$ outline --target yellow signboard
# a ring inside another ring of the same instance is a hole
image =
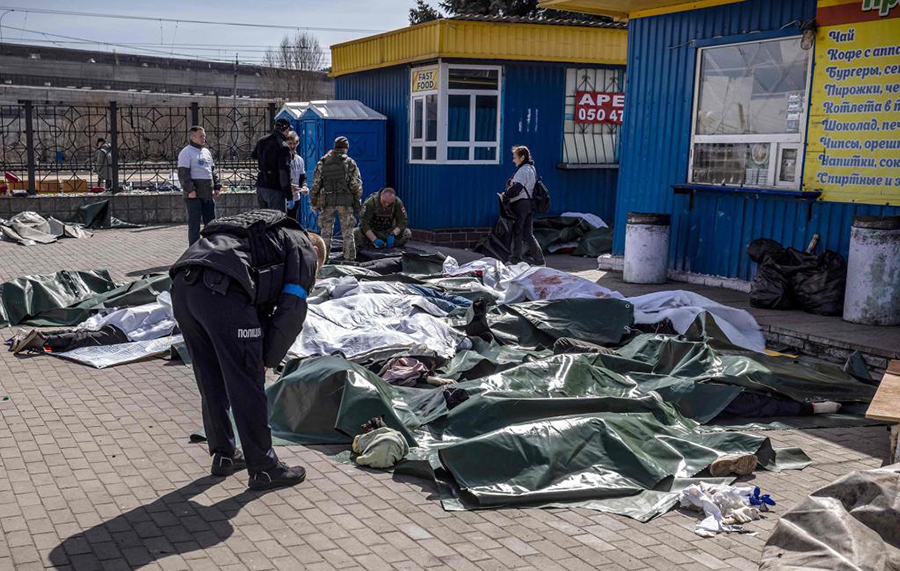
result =
[[[412,93],[437,90],[439,85],[439,69],[435,67],[424,69],[416,69],[412,70],[412,82],[411,89]]]
[[[829,201],[900,205],[900,6],[896,0],[818,0],[816,55],[804,181],[804,189],[823,191],[822,199]]]

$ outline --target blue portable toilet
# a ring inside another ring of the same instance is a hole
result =
[[[286,102],[276,116],[276,120],[283,118],[288,120],[291,124],[291,128],[299,134],[300,132],[300,119],[309,106],[310,102]]]
[[[386,117],[356,100],[310,101],[299,118],[297,131],[300,138],[300,153],[305,163],[310,188],[312,187],[315,168],[318,162],[332,147],[335,137],[344,136],[349,140],[349,156],[355,160],[360,170],[363,183],[363,199],[386,185]],[[310,210],[308,196],[301,200],[300,212],[301,222],[305,228],[319,232],[317,215]]]

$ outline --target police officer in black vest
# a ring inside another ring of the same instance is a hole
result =
[[[203,422],[213,462],[211,473],[216,476],[226,476],[244,468],[248,468],[250,489],[261,490],[298,484],[306,477],[304,468],[287,466],[279,461],[272,446],[264,387],[265,369],[278,366],[300,332],[307,313],[307,295],[314,282],[317,269],[324,257],[324,244],[318,236],[307,234],[296,221],[275,210],[256,210],[244,214],[216,219],[203,229],[201,239],[194,243],[171,268],[173,309],[191,357],[201,397]],[[237,449],[228,408],[232,411],[243,450]]]

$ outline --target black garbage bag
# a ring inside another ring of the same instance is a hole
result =
[[[774,240],[761,238],[750,243],[747,250],[749,257],[759,264],[751,289],[750,302],[753,307],[772,309],[785,309],[800,308],[807,312],[822,315],[838,315],[842,314],[847,268],[846,260],[838,253],[829,250],[817,255],[792,248],[784,248]]]
[[[772,256],[767,254],[759,265],[751,286],[750,297],[750,306],[758,308],[784,310],[796,307],[790,291],[790,281],[784,274]]]
[[[797,308],[798,304],[793,295],[791,280],[795,273],[816,266],[816,256],[791,248],[784,249],[777,241],[766,239],[756,239],[748,247],[748,255],[759,265],[751,287],[750,302],[752,307],[783,310]]]
[[[791,288],[796,299],[803,311],[820,315],[842,315],[847,273],[847,264],[842,255],[832,251],[827,251],[814,258],[815,264],[804,263],[791,277]],[[813,256],[805,253],[804,256]]]
[[[809,253],[789,247],[779,253],[770,255],[776,262],[783,273],[789,278],[793,278],[797,273],[809,271],[818,265],[818,257],[814,254]]]
[[[776,241],[766,238],[760,238],[753,241],[748,245],[747,252],[752,261],[758,264],[762,263],[765,256],[769,254],[777,255],[784,251],[784,249],[782,245]]]

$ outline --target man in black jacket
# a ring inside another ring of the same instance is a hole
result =
[[[291,184],[291,151],[287,144],[287,134],[290,130],[290,122],[282,117],[275,121],[275,127],[273,133],[259,140],[251,153],[251,158],[258,160],[257,193],[259,207],[282,211],[286,212],[286,204],[293,196]]]
[[[173,309],[191,357],[201,397],[204,428],[213,460],[212,475],[226,476],[246,467],[250,475],[250,489],[261,490],[300,483],[306,477],[303,467],[289,467],[279,461],[272,446],[264,387],[266,368],[274,368],[280,363],[300,332],[307,313],[307,294],[313,286],[317,269],[324,260],[325,245],[318,236],[306,233],[295,220],[273,210],[256,210],[239,215],[216,219],[203,229],[201,239],[192,245],[171,268]],[[232,412],[243,449],[237,449],[228,409]]]

